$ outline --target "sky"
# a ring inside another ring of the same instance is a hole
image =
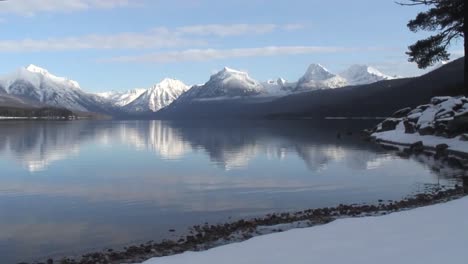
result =
[[[392,0],[337,0],[333,1],[313,0],[290,0],[286,1],[258,0],[174,0],[168,1],[158,0],[0,0],[0,76],[12,72],[18,68],[33,64],[48,69],[51,73],[78,81],[83,89],[90,92],[99,92],[111,90],[121,91],[136,88],[147,88],[167,77],[178,79],[188,84],[200,84],[206,82],[210,75],[226,66],[248,72],[250,76],[258,80],[276,79],[281,77],[294,82],[301,77],[310,63],[320,63],[333,72],[338,73],[353,64],[368,64],[389,75],[416,76],[425,72],[408,62],[405,53],[409,45],[429,34],[424,32],[416,33],[410,32],[406,26],[408,21],[425,8],[420,6],[412,7],[398,5]],[[453,59],[464,55],[463,43],[462,39],[450,47]]]

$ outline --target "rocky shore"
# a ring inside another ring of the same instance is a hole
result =
[[[425,193],[417,194],[399,201],[376,201],[376,204],[359,204],[347,205],[341,204],[335,207],[311,209],[302,211],[270,214],[263,217],[236,221],[228,223],[213,225],[206,224],[193,226],[188,234],[176,240],[164,240],[160,242],[149,241],[142,244],[126,247],[122,250],[107,249],[99,252],[88,253],[78,257],[67,257],[59,259],[49,259],[45,261],[29,263],[24,262],[20,264],[98,264],[137,263],[151,258],[172,255],[188,251],[197,251],[204,250],[221,245],[245,240],[257,235],[285,231],[292,228],[307,227],[328,223],[337,219],[351,217],[360,217],[386,214],[434,204],[444,202],[462,197],[468,193],[468,180],[462,185],[457,185],[453,188],[438,186],[428,189]]]
[[[418,154],[423,153],[449,162],[454,166],[468,170],[468,99],[464,97],[434,97],[429,104],[419,106],[413,109],[407,107],[396,112],[389,118],[385,120],[372,129],[367,131],[370,140],[373,140],[387,148],[392,146],[407,154],[417,153]]]

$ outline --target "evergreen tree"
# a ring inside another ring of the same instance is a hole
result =
[[[425,39],[420,40],[409,46],[408,56],[410,62],[416,62],[419,68],[426,68],[439,61],[448,60],[450,55],[447,50],[450,44],[456,39],[463,38],[465,55],[467,52],[467,44],[465,38],[467,29],[464,22],[465,14],[465,0],[408,0],[408,2],[398,4],[407,6],[422,5],[430,6],[430,9],[424,12],[420,12],[414,19],[410,20],[407,26],[411,31],[416,32],[420,30],[431,31],[438,33]],[[464,78],[467,79],[467,61],[465,60]],[[465,91],[468,89],[465,84]]]

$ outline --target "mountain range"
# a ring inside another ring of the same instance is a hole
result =
[[[92,112],[106,114],[116,117],[153,118],[177,116],[185,114],[190,115],[194,113],[191,108],[196,107],[195,112],[204,112],[199,109],[211,104],[222,103],[226,106],[232,104],[234,112],[240,103],[244,103],[257,106],[272,105],[279,101],[283,101],[290,97],[308,95],[312,93],[346,89],[379,83],[383,81],[400,81],[397,77],[386,75],[374,68],[364,65],[354,65],[339,74],[334,74],[319,64],[311,64],[300,79],[291,83],[282,78],[262,82],[254,79],[248,73],[226,67],[211,76],[207,82],[201,85],[189,86],[178,80],[167,78],[147,89],[135,89],[123,92],[88,93],[81,88],[78,82],[67,78],[55,76],[47,70],[34,65],[21,68],[10,74],[0,77],[0,106],[6,106],[19,103],[32,107],[47,106],[59,107],[80,112]],[[279,113],[283,111],[272,110],[265,114]]]
[[[415,107],[428,101],[434,96],[463,94],[464,80],[464,58],[460,58],[421,76],[409,78],[388,79],[359,85],[349,85],[335,89],[330,88],[312,89],[300,92],[290,92],[285,95],[266,100],[265,97],[234,98],[221,100],[196,100],[189,103],[179,104],[175,103],[147,118],[168,119],[259,119],[267,118],[280,119],[322,119],[326,117],[387,117],[397,110],[406,107]],[[287,89],[297,89],[298,84],[287,84]],[[334,77],[330,75],[326,80]],[[274,81],[269,83],[274,86]],[[357,82],[361,78],[355,78]],[[361,76],[357,74],[353,76]]]

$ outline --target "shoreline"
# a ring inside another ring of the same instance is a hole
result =
[[[423,155],[434,160],[434,161],[444,163],[451,168],[463,170],[465,174],[461,177],[468,177],[468,141],[461,140],[462,136],[452,138],[448,138],[432,136],[425,136],[410,134],[404,134],[399,131],[388,131],[386,132],[379,132],[369,135],[367,139],[375,143],[388,150],[395,150],[399,156],[408,157],[412,155]]]
[[[155,257],[160,257],[178,254],[188,251],[201,251],[232,243],[244,241],[257,236],[286,231],[292,229],[310,227],[326,224],[339,219],[372,216],[379,216],[450,201],[461,198],[468,195],[468,190],[465,186],[455,185],[454,189],[445,186],[433,187],[429,190],[398,201],[388,201],[378,200],[376,204],[355,204],[349,205],[341,204],[335,207],[317,208],[294,212],[275,213],[251,219],[241,219],[233,222],[211,225],[207,223],[200,225],[195,225],[188,229],[190,233],[174,240],[164,240],[160,242],[150,241],[125,247],[121,250],[115,250],[110,248],[99,251],[87,253],[80,256],[66,257],[39,262],[19,262],[23,264],[56,263],[67,264],[81,264],[104,263],[110,264],[125,263],[139,263]]]
[[[468,160],[468,141],[460,139],[462,136],[452,138],[448,138],[433,136],[424,136],[412,134],[404,134],[399,131],[387,131],[385,132],[381,132],[373,133],[370,137],[371,140],[381,145],[393,146],[398,147],[403,147],[403,151],[410,153],[419,153],[423,152],[427,153],[436,154],[440,157],[449,156],[453,156],[461,160],[461,161]]]

